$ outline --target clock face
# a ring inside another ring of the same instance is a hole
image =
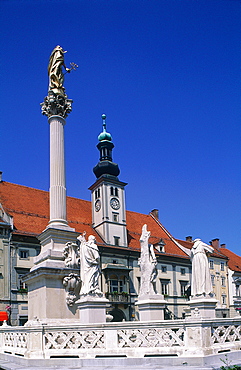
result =
[[[120,207],[120,203],[118,199],[116,198],[111,198],[110,203],[111,207],[116,210],[118,210]]]
[[[95,203],[95,209],[97,213],[101,208],[101,201],[98,199]]]

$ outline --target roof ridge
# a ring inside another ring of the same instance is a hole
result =
[[[151,213],[149,214],[156,222],[169,237],[171,241],[172,240],[176,246],[180,249],[189,257],[190,257],[186,250],[183,249],[183,248],[175,239],[167,230],[157,218]]]
[[[49,192],[48,190],[38,189],[30,186],[18,184],[13,183],[5,181],[1,181],[1,183],[6,184],[17,186],[26,188],[39,191],[47,193]]]

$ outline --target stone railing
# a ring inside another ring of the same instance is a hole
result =
[[[138,358],[158,356],[188,357],[200,357],[230,351],[239,351],[241,347],[241,318],[233,319],[219,319],[187,320],[140,322],[131,322],[111,323],[92,325],[85,325],[71,324],[59,326],[40,324],[30,327],[0,327],[0,352],[29,358],[46,358],[69,357],[84,358],[117,357]]]
[[[106,298],[109,299],[110,302],[116,302],[127,303],[129,300],[129,296],[128,294],[118,293],[106,293]]]

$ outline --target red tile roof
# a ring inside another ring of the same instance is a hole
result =
[[[47,226],[49,219],[49,192],[3,181],[0,184],[0,202],[7,213],[13,216],[14,224],[14,233],[19,234],[23,234],[36,236],[42,232]],[[189,257],[178,246],[175,240],[167,231],[160,222],[150,215],[141,214],[136,212],[126,211],[129,248],[132,250],[140,251],[140,243],[139,241],[143,224],[147,224],[148,229],[151,233],[150,243],[157,244],[162,239],[165,244],[165,254],[186,258]],[[87,235],[91,234],[95,234],[98,244],[104,244],[103,239],[92,229],[92,221],[91,202],[71,197],[67,197],[67,217],[69,225],[74,228],[79,233],[86,231]]]
[[[231,270],[239,272],[241,272],[241,257],[237,255],[228,249],[224,248],[220,248],[221,252],[229,259],[228,262],[228,266]]]
[[[214,247],[214,252],[210,255],[213,257],[225,259],[227,259],[227,258],[219,249],[215,249]],[[176,239],[178,243],[185,247],[189,249],[191,249],[194,243],[192,242]]]

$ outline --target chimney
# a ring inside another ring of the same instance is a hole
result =
[[[224,243],[219,246],[222,248],[226,248],[226,244]]]
[[[186,239],[186,241],[190,242],[194,241],[192,239],[192,236],[187,236]]]
[[[220,239],[216,238],[212,240],[211,243],[212,247],[217,250],[220,248],[219,241],[219,240]]]
[[[0,182],[2,182],[2,171],[0,171]]]
[[[158,209],[154,209],[149,213],[152,214],[158,221],[159,219],[159,210]]]

